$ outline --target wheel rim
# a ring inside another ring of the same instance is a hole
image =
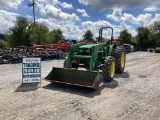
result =
[[[110,74],[111,78],[113,78],[115,74],[115,63],[116,62],[112,61],[110,70]]]
[[[125,56],[124,51],[121,56],[121,67],[123,68],[125,64]]]

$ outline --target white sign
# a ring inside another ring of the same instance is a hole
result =
[[[27,58],[23,58],[22,71],[22,83],[30,83],[41,82],[41,58],[31,58],[25,57]]]

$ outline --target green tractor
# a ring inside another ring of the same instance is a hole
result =
[[[100,84],[103,82],[110,82],[113,80],[115,73],[122,73],[124,70],[126,57],[125,50],[122,46],[118,46],[114,43],[112,42],[113,40],[113,28],[109,27],[104,27],[99,29],[99,38],[98,43],[94,44],[83,42],[85,43],[73,44],[70,48],[69,52],[64,62],[64,68],[61,68],[53,67],[52,71],[47,75],[45,79],[51,82],[55,82],[80,86],[89,87],[89,88],[98,89]],[[108,28],[112,30],[112,32],[111,39],[107,41],[103,42],[102,39],[102,33],[104,29],[108,29]],[[86,68],[84,69],[81,68]]]

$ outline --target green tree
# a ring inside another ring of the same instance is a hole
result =
[[[160,34],[160,22],[154,22],[150,29],[151,32],[156,34]]]
[[[152,46],[154,42],[154,46],[152,47],[160,47],[160,22],[156,21],[158,22],[154,22],[152,26],[151,24],[150,30],[152,34]]]
[[[65,39],[63,35],[63,31],[62,33],[61,29],[58,28],[58,29],[53,30],[49,32],[48,37],[48,42],[51,43],[56,43],[60,40]]]
[[[132,35],[127,31],[129,30],[125,29],[121,31],[119,37],[119,38],[123,39],[124,43],[131,44],[129,43],[133,43],[131,41]]]
[[[5,35],[6,39],[8,40],[11,47],[22,46],[20,45],[31,46],[33,44],[51,43],[55,43],[59,40],[64,39],[63,33],[59,28],[54,30],[50,32],[49,31],[48,27],[47,27],[43,24],[37,22],[34,24],[35,23],[31,23],[25,18],[21,17],[17,17],[16,21],[15,26],[10,28],[9,30]]]
[[[27,31],[27,27],[29,24],[29,23],[26,18],[21,17],[17,17],[16,20],[15,26],[10,28],[7,35],[7,41],[8,39],[12,47],[14,47],[22,45],[30,46],[31,45],[30,36]]]
[[[48,42],[48,38],[49,30],[46,26],[40,23],[36,22],[35,24],[33,23],[31,23],[28,27],[28,35],[30,36],[30,40],[33,41],[30,43],[34,44],[38,44],[47,43]]]
[[[4,40],[5,39],[5,35],[0,33],[0,40]]]
[[[50,37],[50,41],[52,41],[53,43],[56,43],[59,40],[65,39],[63,35],[63,32],[61,31],[61,29],[58,28],[58,29],[56,29],[52,31],[49,33],[50,36],[52,36],[52,37]],[[52,37],[53,37],[53,38]]]
[[[141,50],[137,36],[131,38],[131,43],[134,47],[134,48],[136,51]]]
[[[93,40],[93,32],[92,34],[91,30],[87,30],[85,34],[83,35],[83,39],[85,40],[89,39],[87,40]]]
[[[53,30],[54,31],[50,31],[48,35],[48,43],[56,43],[58,41],[55,40],[55,36],[56,32]]]
[[[1,40],[0,41],[0,49],[2,49],[8,47],[9,47],[9,45],[7,41]]]
[[[135,37],[137,38],[138,48],[140,50],[146,50],[151,47],[153,46],[154,42],[153,40],[152,42],[152,35],[150,31],[147,27],[140,27],[137,29],[138,35]]]

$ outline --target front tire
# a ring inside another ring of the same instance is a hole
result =
[[[103,78],[105,82],[111,82],[113,80],[115,73],[115,58],[111,56],[108,56],[105,60],[103,66],[102,65],[102,70]]]

